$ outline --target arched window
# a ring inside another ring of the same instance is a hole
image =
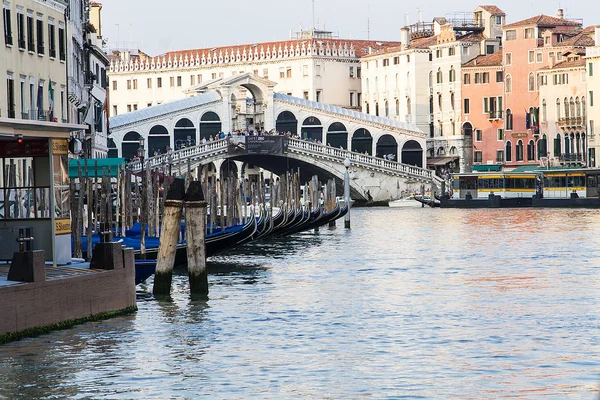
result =
[[[365,83],[366,92],[368,93],[369,91],[369,78],[366,78]]]
[[[569,101],[569,105],[570,115],[571,117],[575,117],[576,116],[576,112],[575,103],[574,99],[571,97]]]
[[[507,109],[506,112],[506,125],[505,129],[508,130],[512,130],[513,128],[513,118],[512,111],[509,109]]]
[[[543,122],[547,122],[547,106],[546,101],[544,98],[542,101],[542,120]]]
[[[586,102],[585,97],[582,97],[581,100],[582,114],[582,116],[585,120],[586,116]]]
[[[389,118],[389,103],[387,99],[385,102],[385,117],[388,118]]]
[[[370,107],[368,102],[366,103],[365,104],[365,110],[366,114],[369,114],[370,112]]]
[[[512,160],[512,145],[510,141],[507,141],[505,145],[505,158],[507,162],[511,162]]]
[[[379,116],[379,105],[377,102],[375,105],[375,115],[378,116]]]
[[[437,74],[437,78],[436,82],[439,84],[441,84],[443,82],[443,78],[441,68],[438,68]]]
[[[535,158],[535,148],[534,141],[532,140],[530,140],[527,146],[527,160],[530,161],[534,160]]]
[[[452,65],[449,71],[449,82],[454,82],[455,80],[455,71],[453,67]]]
[[[528,82],[528,90],[531,91],[535,91],[535,76],[533,72],[531,72],[529,73]]]
[[[576,109],[576,115],[577,117],[581,117],[581,105],[579,97],[576,97],[575,101]]]
[[[454,110],[455,108],[455,95],[453,91],[450,96],[451,109]]]
[[[431,70],[429,73],[429,87],[432,87],[433,85],[433,73]]]
[[[521,140],[520,139],[517,143],[515,150],[516,154],[516,161],[523,161],[524,150],[523,147],[523,141]]]
[[[439,94],[438,97],[438,103],[439,111],[442,111],[442,94]]]
[[[557,122],[561,117],[561,108],[560,99],[557,98],[556,101],[556,117],[555,115]]]
[[[565,118],[569,118],[570,116],[569,102],[567,98],[565,96],[563,104],[565,113]]]
[[[375,85],[374,90],[376,93],[379,89],[378,84],[378,77],[375,77]]]
[[[399,74],[396,74],[395,79],[395,88],[398,89],[399,89]]]
[[[541,157],[546,157],[547,155],[547,139],[545,133],[539,141],[538,139],[537,146],[537,157],[538,161]]]
[[[511,93],[512,91],[512,78],[510,74],[507,74],[506,78],[505,76],[505,92],[507,93]]]
[[[409,96],[407,99],[407,115],[411,115],[411,100]]]
[[[397,118],[400,114],[400,103],[398,99],[396,99],[395,104],[396,109],[395,107],[395,110]]]
[[[562,143],[560,134],[557,134],[554,140],[554,157],[560,157],[561,153],[561,143]]]

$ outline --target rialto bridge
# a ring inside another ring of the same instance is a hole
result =
[[[111,118],[109,144],[111,155],[131,159],[135,158],[143,143],[144,154],[148,167],[165,169],[168,164],[174,173],[183,169],[214,175],[216,178],[236,172],[242,178],[261,168],[280,174],[290,169],[298,168],[307,179],[314,173],[324,180],[334,178],[341,184],[345,169],[343,162],[347,157],[350,161],[351,190],[353,199],[382,201],[399,198],[406,190],[418,190],[422,184],[439,191],[440,180],[430,170],[424,169],[426,135],[411,125],[334,106],[310,101],[274,92],[275,83],[248,73],[208,82],[194,88],[194,96],[117,116]],[[268,154],[251,154],[245,151],[245,137],[240,134],[246,131],[285,133],[292,137],[286,141],[285,152]],[[228,139],[218,140],[221,132],[234,134]],[[133,162],[132,168],[140,168],[140,163]]]

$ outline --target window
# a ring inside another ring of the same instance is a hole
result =
[[[35,52],[35,43],[34,28],[33,15],[28,12],[27,21],[27,39],[28,45],[27,47],[29,52]],[[63,30],[63,38],[64,36],[64,28]],[[59,31],[59,38],[60,36],[60,29]]]
[[[495,46],[493,45],[487,45],[486,48],[486,54],[488,54],[489,55],[494,53],[495,51]]]
[[[385,67],[389,66],[389,59],[384,59],[383,62],[383,66]]]
[[[482,83],[487,84],[485,83],[489,83],[489,72],[483,72],[482,75]]]
[[[528,62],[530,63],[534,63],[535,61],[535,52],[531,50],[529,51],[528,52]]]
[[[59,49],[59,60],[64,62],[65,60],[66,62],[66,46],[65,29],[59,25],[58,33]],[[33,47],[33,45],[30,46]]]
[[[436,52],[436,58],[441,58],[442,56],[442,51],[441,49],[437,49]]]
[[[474,76],[474,83],[477,84],[481,83],[481,74],[479,73],[475,73]]]
[[[147,103],[147,107],[151,107],[152,105],[152,103]]]
[[[132,86],[132,82],[131,80],[127,80],[127,89],[130,90],[131,90]]]
[[[497,140],[499,141],[503,141],[504,139],[504,130],[502,128],[498,128],[497,131]]]
[[[38,18],[36,22],[37,44],[37,51],[38,55],[42,55],[45,54],[44,41],[44,36],[43,21],[41,15],[38,15]]]
[[[316,102],[321,102],[322,91],[321,90],[317,90],[316,93]]]
[[[536,54],[536,62],[538,63],[542,63],[543,61],[543,53],[539,52],[537,53]]]
[[[517,143],[516,147],[515,145],[515,151],[516,161],[523,161],[523,154],[524,156],[523,148],[523,144],[522,140],[520,140]]]
[[[137,79],[133,79],[133,89],[136,90],[137,90],[138,86],[138,82]]]
[[[482,141],[482,130],[478,129],[475,130],[476,141]]]
[[[400,62],[400,58],[401,57],[397,56],[393,58],[393,63],[394,65],[398,65]],[[409,57],[408,55],[407,57]]]
[[[528,28],[524,29],[524,37],[525,39],[529,39],[534,38],[534,29],[532,28]]]
[[[589,102],[589,106],[592,107],[594,106],[594,102],[593,91],[589,91],[589,97],[588,95]]]
[[[455,71],[453,67],[451,67],[451,69],[449,71],[449,82],[454,82],[455,80]]]
[[[497,150],[496,153],[496,161],[497,163],[501,163],[504,162],[504,151],[502,150]]]
[[[157,77],[157,88],[162,88],[162,79],[161,77]]]
[[[137,111],[138,110],[138,106],[139,105],[135,104],[133,106],[133,111]]]
[[[357,78],[361,78],[361,68],[359,67],[357,67],[356,72],[356,76]]]
[[[505,56],[505,65],[508,66],[512,65],[512,53],[506,53]]]
[[[535,91],[535,76],[532,71],[529,73],[528,82],[528,89],[530,92]]]
[[[181,87],[182,85],[182,78],[181,76],[177,76],[177,87]]]
[[[4,29],[5,43],[8,46],[12,46],[13,44],[12,27],[11,20],[11,16],[10,12],[9,5],[5,3],[4,5],[3,12]]]
[[[472,76],[468,73],[465,73],[463,76],[463,84],[465,85],[469,85],[470,83],[470,76]]]
[[[317,76],[321,76],[321,65],[317,64],[316,66],[315,64],[315,75]]]
[[[148,89],[152,88],[152,78],[147,78],[147,87]]]
[[[505,147],[505,158],[507,162],[511,162],[512,160],[512,145],[510,141],[507,141]]]
[[[309,98],[309,93],[308,91],[304,91],[303,94],[303,98],[306,100],[310,99]]]
[[[511,93],[512,91],[512,79],[510,75],[507,75],[505,79],[505,92],[507,93]]]
[[[354,78],[354,67],[352,66],[350,67],[349,68],[349,77]],[[305,70],[304,76],[307,76],[308,74],[307,69],[308,71],[308,66],[304,66],[304,72]]]
[[[286,78],[292,78],[292,69],[291,67],[287,67],[286,70]]]
[[[267,69],[263,69],[263,78],[268,79],[269,75],[269,70]]]
[[[594,63],[590,62],[588,64],[588,73],[590,77],[593,76],[593,64]]]
[[[503,75],[503,71],[496,71],[496,81],[497,83],[502,82],[503,82],[504,78]]]
[[[441,84],[443,80],[442,72],[441,69],[438,68],[437,74],[436,81],[438,84]]]
[[[482,151],[474,151],[474,162],[477,163],[481,163],[482,161]]]
[[[534,160],[535,158],[535,146],[533,140],[530,140],[527,145],[527,160],[530,161]]]
[[[350,107],[354,107],[355,103],[355,92],[350,92],[349,103]],[[307,92],[306,92],[307,94],[309,93]]]
[[[454,110],[455,108],[455,95],[452,91],[450,97],[450,101],[451,109]]]
[[[115,91],[117,90],[117,82],[118,81],[114,80],[112,82],[112,90]]]
[[[497,16],[495,17],[496,23],[497,25],[501,25],[502,23],[502,16]]]
[[[170,87],[174,87],[175,85],[175,77],[171,76],[169,80],[170,82]]]
[[[594,136],[594,122],[595,121],[591,120],[589,122],[589,132],[590,136]]]
[[[489,98],[485,97],[483,99],[483,113],[489,113]]]
[[[127,107],[127,112],[131,112],[132,111],[132,107],[131,104],[128,104]]]
[[[21,51],[26,49],[25,33],[25,24],[24,15],[22,11],[18,10],[17,15],[17,23],[18,43],[18,47]]]
[[[509,109],[507,109],[506,112],[506,122],[505,129],[508,130],[512,130],[513,128],[513,118],[512,111]]]
[[[357,93],[357,106],[360,106],[361,102],[362,93]]]
[[[15,103],[14,82],[13,77],[9,75],[7,78],[7,105],[8,117],[11,118],[15,118],[16,111],[15,110]]]
[[[190,78],[190,86],[194,86],[195,84],[195,75],[191,75]]]
[[[199,84],[203,82],[202,74],[198,74],[197,77],[197,83]]]
[[[454,56],[455,54],[455,49],[454,47],[450,47],[449,49],[448,47],[448,55],[450,56]]]
[[[56,45],[55,28],[54,23],[49,23],[48,25],[48,29],[49,51],[49,57],[52,58],[56,58]]]
[[[463,106],[464,114],[469,114],[470,112],[470,99],[466,98],[464,99],[463,100]]]
[[[512,40],[516,40],[516,30],[507,30],[506,33],[506,39],[504,40],[508,41]]]

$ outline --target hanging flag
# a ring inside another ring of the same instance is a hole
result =
[[[52,122],[56,122],[53,111],[54,111],[54,90],[52,85],[52,81],[49,81],[49,89],[48,87],[49,93],[49,120]]]

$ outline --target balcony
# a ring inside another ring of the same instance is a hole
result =
[[[503,112],[500,110],[496,110],[498,111],[490,111],[488,120],[501,120],[503,117]]]
[[[52,122],[50,115],[50,111],[48,110],[30,110],[29,112],[21,113],[21,119],[42,121]]]
[[[561,118],[557,121],[557,125],[560,127],[565,128],[582,128],[586,126],[586,123],[585,118],[580,116],[581,117],[575,117]]]

